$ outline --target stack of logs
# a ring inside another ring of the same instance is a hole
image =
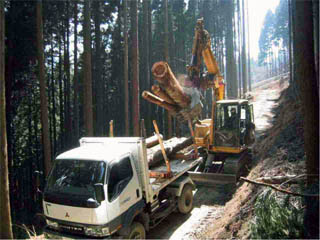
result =
[[[147,155],[148,163],[150,168],[158,165],[162,163],[164,163],[164,158],[161,150],[161,146],[160,146],[158,137],[155,135],[146,139],[147,151]],[[192,138],[186,138],[184,137],[180,138],[174,137],[163,142],[164,148],[164,149],[169,159],[175,156],[180,151],[193,144]]]
[[[148,101],[166,109],[170,114],[174,116],[179,113],[179,111],[183,109],[188,108],[191,102],[191,97],[187,95],[184,91],[182,87],[172,72],[169,66],[166,62],[161,61],[154,64],[152,68],[152,73],[154,78],[158,81],[159,85],[153,85],[151,90],[154,94],[148,91],[144,91],[141,96]]]

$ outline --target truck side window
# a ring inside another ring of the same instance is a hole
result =
[[[108,182],[108,198],[109,202],[113,201],[124,189],[127,185],[131,179],[133,175],[133,172],[129,157],[126,157],[111,165],[111,167]]]

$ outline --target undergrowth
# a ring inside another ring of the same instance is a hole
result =
[[[301,197],[294,197],[287,195],[281,198],[276,196],[275,192],[270,189],[267,189],[259,196],[255,204],[254,210],[255,216],[252,222],[251,227],[251,238],[258,239],[297,239],[303,237],[303,224],[304,208],[302,207],[303,203]]]
[[[305,172],[300,168],[305,164],[305,159],[302,116],[300,110],[300,104],[291,102],[288,96],[288,90],[284,90],[278,100],[278,106],[273,109],[274,115],[272,122],[273,127],[264,134],[265,140],[262,139],[263,143],[258,150],[262,159],[270,159],[264,163],[264,170],[259,174],[266,175],[273,175],[302,174]],[[251,238],[260,239],[296,239],[304,237],[304,223],[305,205],[303,197],[297,197],[276,193],[270,189],[266,189],[257,199],[254,208],[254,218],[251,222]],[[292,186],[291,184],[290,189],[294,191],[299,189],[302,193],[306,191],[303,186]]]

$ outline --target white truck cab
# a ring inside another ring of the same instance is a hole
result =
[[[47,222],[44,232],[47,238],[57,238],[61,237],[72,238],[106,238],[110,237],[135,238],[145,238],[145,232],[154,227],[173,211],[177,209],[183,213],[191,212],[192,206],[194,184],[188,176],[187,171],[199,164],[201,159],[187,161],[173,160],[171,164],[173,176],[167,179],[149,178],[149,171],[146,146],[144,138],[102,138],[80,138],[80,147],[71,150],[61,154],[57,157],[48,178],[43,197],[43,207]],[[159,166],[152,171],[163,171],[166,166]]]

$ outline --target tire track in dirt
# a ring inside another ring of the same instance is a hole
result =
[[[171,214],[161,223],[147,234],[147,239],[196,239],[198,235],[199,235],[205,231],[209,223],[221,217],[223,212],[225,203],[230,200],[236,188],[236,186],[232,184],[228,184],[224,185],[207,187],[203,186],[197,188],[194,192],[194,207],[190,214],[186,215],[181,214],[176,212]]]

